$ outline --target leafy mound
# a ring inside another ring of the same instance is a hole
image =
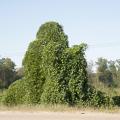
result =
[[[86,60],[84,56],[85,54],[86,46],[85,44],[77,45],[70,47],[68,45],[68,38],[65,34],[62,27],[58,23],[54,22],[47,22],[41,26],[37,33],[36,38],[37,39],[32,42],[31,42],[23,60],[23,64],[25,72],[25,78],[16,82],[11,85],[7,91],[4,96],[3,102],[8,105],[17,104],[62,104],[75,105],[79,104],[86,105],[99,106],[104,105],[108,105],[110,101],[109,98],[99,91],[96,91],[95,89],[88,85],[88,80],[86,68],[87,66]]]

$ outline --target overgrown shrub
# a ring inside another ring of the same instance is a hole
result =
[[[23,61],[23,64],[25,72],[25,79],[17,81],[11,85],[5,94],[3,98],[5,98],[3,100],[4,104],[10,105],[23,104],[27,103],[28,104],[64,104],[75,105],[80,103],[93,106],[97,106],[98,107],[102,105],[106,105],[109,104],[109,98],[99,91],[96,91],[95,89],[88,85],[88,80],[86,68],[87,68],[87,63],[85,57],[86,44],[76,45],[72,47],[69,47],[67,37],[64,32],[62,26],[55,22],[47,22],[41,26],[37,33],[36,38],[37,39],[32,42],[31,42],[25,55],[25,57]]]
[[[92,91],[90,96],[89,94],[90,100],[89,102],[88,102],[90,106],[101,107],[101,106],[108,107],[110,106],[111,102],[110,98],[104,93],[100,91],[96,90],[95,91],[94,87]]]
[[[3,96],[2,100],[5,105],[12,105],[23,104],[28,102],[27,96],[25,96],[29,94],[26,92],[28,92],[26,87],[26,83],[25,79],[22,79],[20,80],[15,81],[3,95]]]

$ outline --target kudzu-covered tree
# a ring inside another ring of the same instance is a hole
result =
[[[89,86],[87,80],[88,80],[87,75],[87,70],[86,72],[87,65],[85,57],[86,44],[74,45],[76,46],[70,47],[68,45],[68,38],[66,34],[65,34],[61,25],[60,25],[56,22],[47,22],[40,27],[37,33],[36,38],[33,42],[31,42],[25,55],[25,57],[23,61],[24,71],[25,76],[24,79],[17,82],[10,86],[10,87],[7,91],[4,96],[3,102],[6,104],[25,104],[23,103],[32,104],[66,104],[73,105],[81,103],[94,105],[93,101],[97,100],[96,106],[99,104],[104,104],[106,99],[102,93],[100,94],[94,89],[90,87]],[[24,95],[23,93],[24,90]]]

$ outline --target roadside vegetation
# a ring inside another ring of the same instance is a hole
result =
[[[120,94],[116,91],[119,87],[120,75],[120,62],[118,59],[116,62],[112,61],[108,61],[100,57],[96,63],[97,65],[97,72],[94,72],[92,68],[94,66],[91,64],[87,64],[85,57],[85,50],[87,49],[87,45],[84,42],[79,45],[74,45],[73,47],[69,47],[68,37],[64,32],[63,27],[56,22],[47,22],[40,27],[36,35],[36,39],[30,43],[28,49],[25,54],[23,61],[23,67],[17,70],[15,68],[15,64],[8,58],[4,58],[0,60],[0,73],[1,89],[0,100],[2,105],[9,106],[29,105],[32,106],[49,105],[47,106],[64,105],[71,107],[86,107],[105,108],[109,107],[110,108],[116,106],[120,106]]]

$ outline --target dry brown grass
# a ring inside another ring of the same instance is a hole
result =
[[[26,105],[14,106],[10,107],[2,106],[1,104],[0,109],[0,111],[13,111],[28,112],[42,112],[40,111],[45,112],[82,112],[80,111],[85,112],[85,111],[92,112],[97,112],[112,113],[120,113],[120,108],[118,107],[116,107],[112,108],[114,107],[108,108],[99,108],[83,107],[70,107],[66,105],[38,105],[34,106]]]

